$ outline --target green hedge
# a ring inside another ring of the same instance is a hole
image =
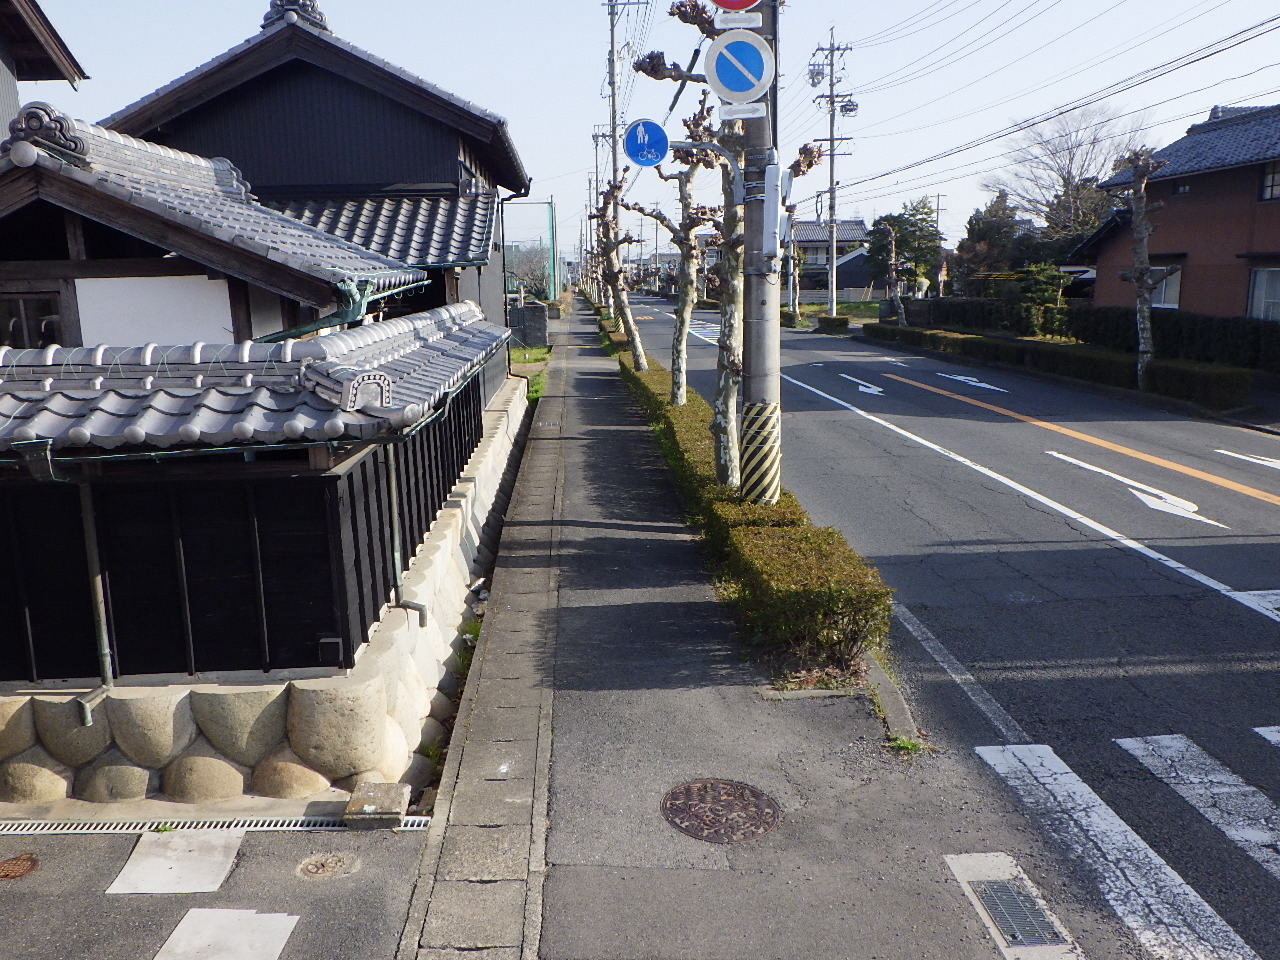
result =
[[[771,650],[803,658],[808,663],[847,666],[865,651],[883,648],[888,635],[891,592],[874,567],[853,551],[837,529],[814,527],[802,505],[786,490],[776,505],[743,504],[734,490],[716,481],[714,443],[709,429],[713,408],[697,393],[689,390],[687,403],[675,408],[668,402],[670,375],[650,357],[648,371],[636,371],[623,338],[606,331],[617,349],[622,376],[651,421],[684,501],[703,532],[709,547],[736,590],[735,607],[748,639]]]
[[[881,324],[864,324],[864,333],[871,338],[987,361],[999,362],[1115,387],[1136,388],[1136,355],[1082,344],[1067,344],[910,327],[906,328]],[[1191,401],[1211,409],[1227,409],[1248,404],[1252,386],[1252,374],[1249,370],[1184,360],[1155,359],[1148,368],[1150,391],[1161,395]]]
[[[931,327],[1009,333],[1021,336],[1051,335],[1115,351],[1137,353],[1135,308],[1075,304],[1067,307],[1045,306],[984,299],[942,298],[929,301],[929,323]],[[1175,309],[1157,308],[1152,310],[1152,328],[1156,358],[1167,360],[1185,360],[1280,372],[1280,323],[1242,317],[1212,317]]]

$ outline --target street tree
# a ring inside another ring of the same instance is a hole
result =
[[[596,222],[598,254],[602,279],[610,295],[612,314],[615,323],[621,324],[637,370],[643,371],[649,369],[639,329],[632,313],[628,296],[628,286],[622,260],[621,251],[626,245],[641,242],[629,234],[622,234],[615,214],[619,200],[625,187],[628,168],[624,168],[619,180],[610,182],[607,188],[600,192],[600,205],[590,218]]]
[[[904,205],[901,212],[878,217],[872,225],[868,250],[868,265],[874,276],[884,280],[889,288],[900,322],[905,322],[898,286],[905,281],[915,286],[923,279],[927,284],[929,275],[941,261],[941,237],[934,206],[926,196]]]
[[[1014,141],[1007,170],[983,185],[992,192],[1004,190],[1019,209],[1045,224],[1048,238],[1082,237],[1092,232],[1112,210],[1111,197],[1097,185],[1109,173],[1117,159],[1137,147],[1136,123],[1125,124],[1099,107],[1075,110],[1023,131]]]
[[[1130,150],[1116,165],[1118,170],[1127,170],[1132,177],[1124,194],[1130,217],[1133,242],[1133,270],[1124,276],[1134,284],[1136,292],[1136,320],[1138,344],[1136,375],[1138,389],[1148,390],[1148,368],[1154,352],[1151,313],[1152,294],[1164,279],[1180,270],[1177,265],[1161,269],[1158,278],[1151,266],[1149,252],[1149,239],[1155,229],[1149,218],[1149,213],[1160,208],[1160,204],[1148,203],[1146,192],[1149,178],[1164,165],[1164,161],[1155,158],[1150,149],[1143,147]]]
[[[954,262],[955,279],[962,283],[978,273],[1008,270],[1013,265],[1015,241],[1019,233],[1018,212],[1010,201],[1007,191],[999,190],[983,209],[976,209],[967,221],[966,236],[958,242]]]
[[[508,277],[517,286],[523,285],[524,291],[533,298],[540,300],[548,300],[548,267],[550,260],[550,251],[547,246],[540,244],[517,245],[508,246],[505,257]]]
[[[665,228],[678,252],[676,321],[672,339],[670,403],[675,406],[685,405],[687,398],[687,342],[693,311],[697,302],[697,272],[700,251],[695,236],[697,230],[714,222],[714,211],[694,200],[693,181],[700,170],[718,167],[715,154],[707,150],[680,149],[673,152],[674,159],[684,167],[679,172],[667,173],[660,164],[655,170],[661,180],[675,185],[680,211],[679,220],[674,220],[661,210],[623,201],[621,207],[650,218]],[[710,123],[713,113],[708,93],[704,91],[697,111],[683,121],[689,142],[705,142],[711,139]]]

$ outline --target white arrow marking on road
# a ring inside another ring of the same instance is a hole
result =
[[[946,373],[937,373],[938,376],[962,382],[972,386],[1004,393],[1008,393],[1008,391],[1003,389],[979,380],[971,376],[944,374]]]
[[[853,377],[846,374],[840,374],[841,377],[857,384],[859,392],[880,396],[884,395],[884,389]]]
[[[909,365],[904,362],[897,360],[891,360],[887,361],[895,365],[903,367],[908,367]]]
[[[1271,468],[1280,470],[1280,459],[1256,455],[1235,453],[1227,450],[1218,449],[1213,452]]]
[[[1150,508],[1224,529],[1231,529],[1225,525],[1198,514],[1198,504],[1153,487],[1054,451],[1045,451],[1048,455],[1084,469],[1116,480],[1128,486],[1132,494]]]

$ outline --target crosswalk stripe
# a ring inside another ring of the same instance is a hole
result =
[[[1273,726],[1271,727],[1264,727],[1254,728],[1254,731],[1274,745],[1280,748],[1280,726]]]
[[[1280,808],[1263,793],[1242,779],[1185,736],[1168,735],[1142,738],[1117,739],[1116,743],[1132,755],[1157,777],[1173,789],[1201,814],[1276,878],[1280,880]]]
[[[1261,960],[1258,956],[1213,909],[1086,785],[1048,746],[1040,745],[979,746],[975,751],[1006,782],[1043,824],[1047,832],[1092,873],[1105,900],[1134,934],[1147,953],[1156,960]]]

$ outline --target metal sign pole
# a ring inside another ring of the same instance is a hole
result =
[[[741,497],[751,503],[776,504],[781,492],[780,324],[780,174],[769,109],[764,116],[745,120],[746,159],[744,228],[745,232],[743,415],[741,435]],[[778,0],[767,0],[759,6],[763,22],[756,32],[771,43],[776,35]],[[764,101],[772,108],[771,97]]]

